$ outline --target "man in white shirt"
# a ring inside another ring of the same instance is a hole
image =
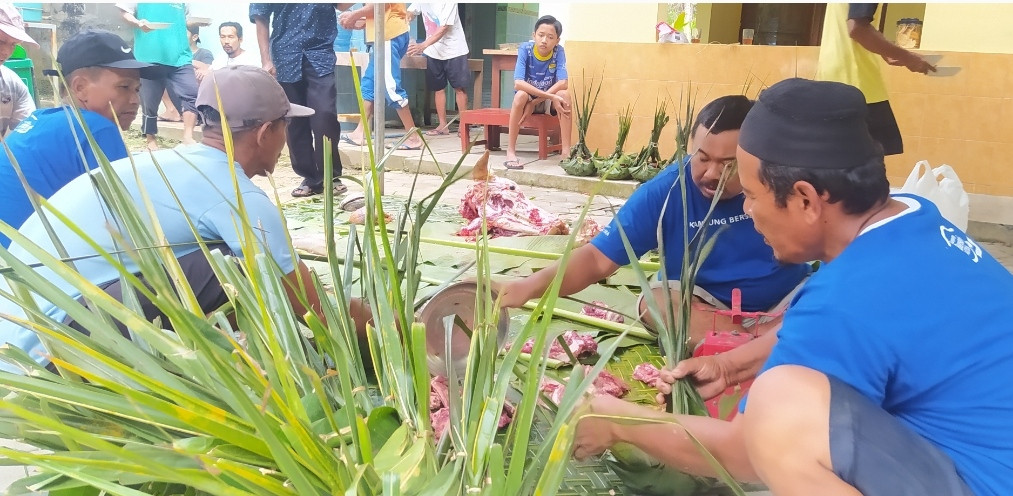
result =
[[[36,105],[24,81],[12,70],[5,66],[0,65],[0,135],[5,135],[24,119],[36,110]],[[37,43],[25,32],[23,20],[21,15],[13,3],[0,3],[0,64],[9,59],[18,44],[25,44],[38,47]]]
[[[468,109],[466,88],[471,84],[471,72],[468,65],[469,48],[459,16],[457,3],[412,3],[408,9],[409,14],[422,13],[427,36],[423,42],[408,46],[407,55],[412,56],[422,53],[428,58],[427,62],[426,79],[429,90],[435,92],[435,104],[439,121],[438,127],[425,133],[430,136],[445,135],[449,134],[446,112],[446,94],[445,89],[448,83],[454,88],[458,112]]]
[[[227,57],[223,59],[218,59],[213,62],[212,69],[219,69],[227,66],[238,65],[250,65],[260,67],[261,63],[260,53],[254,51],[246,50],[241,47],[243,36],[243,28],[238,22],[224,22],[219,26],[220,42]]]

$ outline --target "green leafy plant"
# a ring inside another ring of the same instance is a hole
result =
[[[666,164],[662,163],[659,150],[658,145],[663,128],[667,125],[669,118],[667,114],[667,100],[659,100],[654,117],[652,129],[649,142],[641,150],[630,166],[630,170],[632,177],[642,182],[649,180],[655,176]]]
[[[573,101],[574,113],[577,117],[576,124],[578,135],[578,141],[571,149],[567,160],[562,161],[560,165],[567,174],[577,176],[591,176],[595,174],[594,164],[592,160],[594,156],[586,144],[586,135],[601,88],[603,78],[599,77],[597,86],[587,83],[586,77],[582,74],[583,85],[580,101]]]
[[[621,110],[619,116],[619,132],[614,152],[608,157],[596,160],[595,165],[598,172],[603,178],[613,180],[620,180],[631,179],[629,168],[631,164],[635,159],[636,155],[624,153],[624,147],[632,124],[633,112],[633,104],[630,104]]]

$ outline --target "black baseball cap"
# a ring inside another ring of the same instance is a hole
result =
[[[145,77],[146,69],[153,67],[153,64],[137,61],[134,56],[132,48],[119,36],[109,31],[89,29],[80,32],[65,41],[58,51],[57,62],[65,77],[70,75],[75,70],[87,67],[104,67],[126,69],[140,69],[141,77]],[[58,75],[57,71],[50,69],[42,72],[47,76]]]

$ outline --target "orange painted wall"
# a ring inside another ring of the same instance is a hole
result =
[[[566,45],[573,98],[578,100],[584,84],[601,82],[602,89],[588,132],[588,146],[605,154],[613,149],[618,129],[618,110],[629,103],[636,102],[633,125],[626,146],[628,151],[638,150],[648,140],[658,97],[676,100],[691,85],[697,96],[697,109],[718,96],[740,93],[749,80],[749,95],[754,97],[759,88],[793,76],[810,78],[814,76],[819,47],[782,47],[772,46],[639,44],[572,41]],[[1013,54],[944,52],[944,65],[962,67],[957,75],[946,78],[931,78],[911,73],[902,68],[883,66],[892,105],[904,138],[906,153],[887,158],[888,174],[893,185],[900,185],[918,160],[927,159],[934,165],[948,163],[956,169],[968,192],[988,195],[1013,196],[1013,166],[1008,165],[1013,154]],[[662,157],[674,152],[674,121],[670,121],[661,138]],[[669,115],[674,116],[675,106],[669,103]]]

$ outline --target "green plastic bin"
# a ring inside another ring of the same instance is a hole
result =
[[[37,105],[38,103],[34,81],[34,66],[31,59],[26,58],[24,59],[11,59],[6,61],[3,65],[14,71],[28,87],[30,95]]]

